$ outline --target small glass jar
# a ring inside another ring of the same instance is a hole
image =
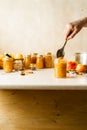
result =
[[[45,55],[44,60],[45,68],[52,68],[53,64],[52,61],[52,56],[51,52],[49,52]]]
[[[25,69],[29,69],[30,68],[31,60],[31,55],[27,55],[24,59],[24,67]]]
[[[60,57],[56,59],[55,58],[54,65],[54,74],[56,78],[66,78],[67,70],[67,63],[65,59],[61,57]]]
[[[38,53],[33,53],[31,56],[31,62],[32,64],[36,64],[37,57]]]
[[[36,64],[30,64],[30,69],[32,70],[36,70]]]
[[[43,69],[44,67],[44,60],[43,55],[39,55],[37,56],[36,67],[38,69]]]
[[[14,59],[14,69],[15,71],[19,71],[24,69],[24,66],[23,59]]]
[[[4,58],[3,59],[3,70],[6,72],[12,72],[13,70],[13,58],[6,57]]]

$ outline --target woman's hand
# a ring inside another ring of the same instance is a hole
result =
[[[65,29],[65,33],[64,37],[65,41],[68,40],[72,39],[82,28],[83,27],[85,26],[84,18],[83,20],[79,20],[74,22],[72,22],[66,25]],[[87,21],[86,22],[87,24]]]

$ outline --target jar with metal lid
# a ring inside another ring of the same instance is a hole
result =
[[[6,72],[12,72],[13,70],[13,58],[6,57],[4,58],[3,59],[3,70]]]
[[[52,56],[51,52],[49,52],[44,56],[44,60],[45,68],[52,68],[53,65],[52,60]]]
[[[32,64],[36,64],[37,57],[38,53],[33,53],[31,56],[31,62]]]
[[[36,67],[38,69],[43,69],[44,67],[44,60],[43,55],[39,55],[37,56]]]
[[[31,60],[31,55],[27,55],[26,57],[25,55],[24,62],[24,67],[25,69],[29,69],[30,68]]]
[[[61,57],[60,57],[56,59],[55,58],[54,65],[54,74],[56,78],[66,78],[67,70],[66,72],[67,68],[67,63],[65,59]]]

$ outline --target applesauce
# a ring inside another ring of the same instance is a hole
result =
[[[51,52],[49,52],[45,55],[44,60],[45,68],[52,68],[53,64],[52,61],[52,56]]]
[[[44,67],[44,60],[43,55],[38,55],[37,57],[36,64],[36,68],[39,69],[43,69]]]
[[[33,53],[31,56],[31,62],[32,64],[36,64],[37,57],[38,53]]]
[[[31,60],[31,55],[27,55],[26,57],[25,55],[24,62],[24,67],[25,69],[29,69],[30,68]]]
[[[3,69],[3,59],[5,56],[4,55],[0,55],[0,69]]]
[[[66,78],[67,68],[67,63],[65,59],[61,57],[60,57],[56,59],[55,58],[54,65],[54,74],[56,78]]]
[[[3,70],[6,72],[12,72],[13,70],[13,58],[6,57],[4,58],[3,59]]]

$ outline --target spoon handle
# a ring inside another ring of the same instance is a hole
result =
[[[63,46],[63,50],[67,42],[66,40]]]

